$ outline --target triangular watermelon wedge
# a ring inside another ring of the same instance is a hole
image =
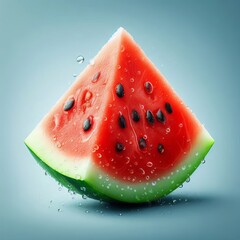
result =
[[[121,27],[100,51],[94,59],[78,77],[76,81],[26,139],[25,143],[38,161],[48,172],[62,184],[72,190],[90,197],[98,199],[137,203],[155,200],[167,195],[182,184],[197,168],[214,143],[213,139],[173,90],[169,84],[128,33]]]

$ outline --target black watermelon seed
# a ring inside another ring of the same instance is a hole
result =
[[[120,113],[118,121],[120,128],[126,128],[126,121],[124,116]]]
[[[151,82],[145,82],[144,86],[146,93],[151,94],[153,91],[153,86]]]
[[[98,72],[93,76],[91,81],[94,83],[96,83],[98,80],[101,74],[101,72]]]
[[[168,113],[171,114],[173,111],[171,106],[170,103],[166,102],[168,103],[165,103],[165,108]]]
[[[119,98],[122,98],[124,95],[124,88],[122,84],[118,84],[116,87],[116,93]]]
[[[84,131],[88,131],[91,127],[92,126],[92,122],[90,118],[88,117],[83,123],[83,129]]]
[[[158,152],[162,154],[164,151],[164,146],[162,144],[158,144]]]
[[[146,140],[144,138],[140,138],[138,144],[139,142],[139,146],[141,150],[142,149],[146,148]]]
[[[160,108],[156,114],[156,117],[158,121],[163,123],[164,121],[165,123],[165,117],[162,111],[161,112]]]
[[[69,99],[65,102],[64,107],[63,106],[64,111],[69,111],[73,106],[75,101],[72,97],[71,99]]]
[[[154,117],[153,113],[149,110],[147,110],[146,114],[146,118],[149,124],[153,125],[154,123]]]
[[[122,152],[124,148],[124,145],[121,143],[117,142],[115,148],[116,151],[118,152]]]
[[[134,122],[138,122],[140,120],[140,116],[138,112],[134,109],[132,111],[132,118]]]

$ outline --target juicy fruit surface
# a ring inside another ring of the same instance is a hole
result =
[[[95,162],[103,168],[109,175],[113,176],[117,179],[131,183],[153,180],[164,175],[177,167],[182,158],[191,150],[195,140],[202,128],[195,118],[173,91],[160,74],[144,56],[141,50],[135,45],[131,39],[124,35],[121,44],[118,62],[116,67],[114,79],[109,97],[101,127],[96,144],[97,147],[94,156]],[[124,93],[120,98],[117,92],[119,84],[122,88]],[[116,150],[120,143],[123,150],[117,152]],[[138,120],[134,119],[133,112],[138,114]]]
[[[172,191],[185,181],[196,169],[211,147],[214,141],[204,128],[176,94],[167,82],[125,30],[121,29],[102,49],[91,64],[81,73],[76,81],[28,137],[25,142],[34,156],[43,168],[65,186],[77,192],[88,195],[94,198],[113,199],[128,202],[141,202],[150,201],[164,196]]]

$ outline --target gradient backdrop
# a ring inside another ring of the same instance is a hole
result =
[[[0,177],[0,240],[21,239],[25,240],[52,239],[175,239],[217,239],[240,239],[239,217],[240,179],[239,169],[240,129],[239,97],[240,83],[240,1],[185,1],[149,1],[132,1],[128,0],[116,1],[52,1],[0,0],[0,51],[1,135],[0,154],[1,158]],[[47,176],[30,155],[23,143],[24,139],[74,80],[73,75],[79,73],[119,26],[125,27],[134,37],[149,57],[161,71],[184,100],[193,110],[215,139],[216,143],[207,157],[205,164],[200,166],[191,178],[191,181],[165,199],[163,203],[135,207],[113,206],[90,200],[84,200],[80,196],[70,195],[65,189],[61,189],[54,180]],[[81,53],[85,58],[84,64],[78,64],[75,59]]]

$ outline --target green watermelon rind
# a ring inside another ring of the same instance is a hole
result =
[[[76,166],[72,163],[66,167],[66,157],[64,157],[64,165],[62,164],[54,165],[54,161],[59,160],[59,155],[55,155],[53,149],[50,149],[46,142],[47,140],[41,132],[41,126],[25,140],[25,143],[39,164],[53,177],[62,185],[73,191],[87,196],[93,198],[108,201],[118,201],[132,203],[140,203],[152,201],[159,199],[167,195],[185,182],[197,168],[201,163],[212,146],[214,141],[205,128],[203,127],[200,133],[193,143],[192,149],[188,154],[184,156],[180,164],[176,167],[168,174],[156,180],[139,183],[131,183],[120,181],[108,175],[91,161],[90,159],[84,161],[88,164]]]

